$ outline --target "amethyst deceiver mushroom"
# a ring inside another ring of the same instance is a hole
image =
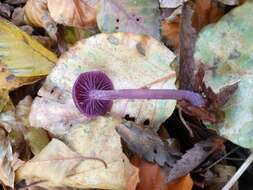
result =
[[[167,99],[184,100],[189,101],[192,105],[200,107],[204,106],[205,102],[203,98],[200,94],[191,91],[185,90],[163,89],[126,89],[114,90],[113,84],[109,77],[104,73],[100,71],[93,71],[80,74],[75,82],[72,90],[72,94],[74,102],[79,111],[88,117],[92,117],[96,116],[103,115],[111,109],[113,102],[112,100],[119,99]]]

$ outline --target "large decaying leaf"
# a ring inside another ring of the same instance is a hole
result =
[[[128,181],[139,171],[130,164],[127,158],[122,151],[120,137],[115,130],[115,126],[121,121],[110,117],[99,117],[86,124],[75,124],[69,133],[62,137],[65,142],[55,139],[50,142],[43,150],[30,161],[26,163],[23,167],[19,169],[17,173],[18,179],[41,180],[47,180],[47,184],[53,186],[67,186],[81,188],[115,189],[124,189],[127,185]],[[98,159],[86,159],[86,157],[94,157]],[[107,167],[103,164],[102,160],[106,163]],[[135,182],[134,187],[138,181]]]
[[[0,78],[0,82],[1,88],[11,90],[25,84],[33,82],[39,79],[39,78],[48,74],[54,66],[57,59],[56,55],[45,48],[35,40],[33,39],[27,34],[18,28],[16,26],[1,18],[0,19]]]
[[[115,89],[138,88],[145,87],[155,89],[175,89],[175,73],[170,66],[175,57],[173,53],[159,42],[149,37],[127,33],[116,33],[114,34],[100,34],[81,41],[60,58],[59,63],[48,77],[45,83],[38,93],[39,97],[34,100],[30,116],[31,125],[37,127],[42,127],[57,135],[62,135],[74,124],[86,121],[90,119],[81,114],[74,105],[71,94],[73,85],[80,73],[90,71],[99,70],[105,72],[113,82]],[[123,117],[128,114],[131,118],[135,116],[137,123],[141,123],[148,119],[152,126],[158,127],[173,112],[176,102],[173,100],[130,100],[116,100],[114,103],[110,113],[113,116]]]
[[[160,20],[159,4],[158,0],[148,0],[150,1],[142,0],[101,0],[97,15],[97,22],[99,29],[103,32],[130,32],[139,34],[143,34],[150,35],[157,39],[161,38],[160,37]]]
[[[206,66],[205,83],[217,92],[224,87],[239,82],[237,90],[231,99],[227,103],[224,108],[225,114],[225,121],[218,129],[221,135],[222,135],[235,143],[248,148],[253,148],[253,141],[252,137],[253,131],[253,118],[251,113],[253,108],[253,105],[250,97],[252,93],[253,65],[253,45],[253,21],[247,16],[251,14],[253,6],[253,1],[247,1],[241,7],[236,8],[221,19],[216,25],[212,25],[208,27],[201,33],[197,42],[196,49],[195,58],[201,61]]]

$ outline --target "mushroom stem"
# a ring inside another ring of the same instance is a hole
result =
[[[190,91],[185,90],[165,89],[124,89],[120,90],[91,90],[89,93],[89,98],[97,100],[105,100],[126,99],[170,99],[181,100],[185,100],[189,101],[192,105],[201,107],[204,106],[205,102],[201,95],[197,93]]]

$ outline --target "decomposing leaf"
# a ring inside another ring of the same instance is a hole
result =
[[[139,171],[140,181],[137,187],[137,190],[191,190],[193,186],[193,182],[189,174],[176,180],[168,184],[165,183],[165,177],[164,173],[160,167],[156,164],[152,164],[146,161],[142,160],[136,156],[134,156],[131,161],[135,166],[139,168]]]
[[[173,181],[167,185],[168,190],[192,190],[193,186],[193,180],[191,178],[190,174],[188,174],[184,176],[177,179]]]
[[[180,158],[181,154],[180,152],[170,147],[168,143],[162,141],[159,137],[159,136],[149,129],[145,130],[139,127],[133,122],[128,121],[118,125],[116,129],[119,134],[123,140],[127,143],[129,149],[144,159],[150,162],[156,163],[160,166],[164,166],[165,164],[172,167],[179,158]]]
[[[105,72],[113,82],[115,89],[132,88],[132,89],[145,87],[155,89],[175,89],[175,73],[170,66],[175,57],[173,53],[159,42],[146,36],[135,35],[128,33],[116,33],[114,34],[100,34],[81,41],[67,52],[59,61],[59,63],[48,77],[43,86],[38,93],[39,97],[35,98],[32,107],[30,118],[31,125],[35,127],[42,127],[54,134],[64,134],[73,124],[89,120],[90,119],[82,115],[75,106],[72,99],[72,87],[77,77],[83,72],[98,70]],[[151,127],[157,127],[173,112],[176,102],[173,100],[138,100],[134,101],[122,100],[115,100],[110,114],[114,116],[124,117],[127,113],[130,117],[135,117],[137,123],[143,123],[146,119],[150,120]]]
[[[16,107],[16,109],[15,113],[17,121],[20,121],[22,124],[22,126],[20,126],[20,129],[16,129],[24,135],[24,138],[27,142],[30,147],[33,154],[36,155],[49,143],[49,139],[48,135],[46,131],[40,128],[34,128],[30,126],[29,119],[29,115],[31,107],[32,102],[32,98],[30,96],[26,96],[23,100],[20,101]]]
[[[54,66],[57,59],[56,55],[45,48],[40,44],[14,25],[5,20],[0,18],[0,69],[0,80],[1,88],[11,90],[25,84],[31,83],[48,74]]]
[[[0,113],[9,101],[10,101],[9,94],[8,90],[4,89],[0,89]]]
[[[147,1],[143,0],[127,1],[129,0],[101,0],[100,6],[99,6],[97,14],[97,22],[99,29],[103,32],[130,32],[138,34],[144,34],[152,36],[157,39],[161,38],[160,37],[160,21],[159,19],[160,15],[159,8],[159,4],[158,0]]]
[[[202,28],[208,24],[213,23],[214,23],[220,19],[225,13],[224,8],[223,8],[220,6],[219,6],[217,1],[209,0],[198,0],[194,1],[193,9],[194,11],[192,19],[193,25],[193,26],[198,33]]]
[[[68,26],[83,27],[87,28],[96,26],[96,6],[99,1],[100,0],[47,0],[47,4],[50,15],[55,22],[61,24]]]
[[[206,85],[212,88],[215,93],[217,93],[223,88],[238,82],[238,89],[232,97],[223,108],[225,112],[225,119],[218,129],[221,135],[241,146],[249,148],[253,148],[253,141],[251,137],[252,125],[252,117],[251,113],[252,105],[250,99],[244,98],[250,96],[252,87],[252,50],[253,52],[252,40],[253,22],[249,20],[248,15],[251,14],[253,3],[252,1],[248,1],[239,7],[234,9],[220,20],[217,24],[207,27],[200,35],[197,41],[195,57],[196,59],[201,61],[205,65],[206,73],[204,79]]]
[[[176,8],[183,4],[184,1],[188,1],[186,0],[159,0],[160,6],[162,8]]]
[[[48,10],[47,4],[47,0],[28,0],[24,8],[25,12],[25,20],[27,23],[37,27],[43,27],[47,32],[52,39],[56,40],[57,26],[56,22],[52,19]]]
[[[120,121],[120,120],[107,117],[99,117],[86,124],[82,123],[74,125],[66,135],[62,137],[65,142],[65,144],[59,140],[54,139],[37,155],[30,161],[26,163],[23,167],[18,170],[17,174],[19,179],[23,178],[33,180],[48,180],[47,184],[51,184],[53,186],[67,186],[81,188],[117,189],[121,189],[127,186],[128,180],[132,180],[138,170],[131,165],[122,151],[121,147],[120,136],[115,132],[115,127]],[[134,180],[137,181],[132,185],[135,187],[138,180]],[[105,162],[107,167],[105,167],[104,162]]]
[[[52,184],[50,185],[56,186],[60,186],[64,179],[76,165],[80,163],[83,158],[77,153],[73,151],[62,142],[54,138],[44,149],[31,160],[27,162],[21,167],[17,171],[16,176],[18,180],[25,179],[32,179],[36,180],[40,179],[46,180]]]
[[[219,139],[211,138],[210,139],[196,143],[193,148],[192,148],[185,153],[180,160],[179,159],[170,171],[169,169],[169,174],[166,178],[167,182],[170,182],[182,176],[186,175],[202,163],[208,156],[219,148],[221,148],[220,146],[222,145],[223,141]]]
[[[241,2],[238,0],[217,0],[219,1],[226,5],[237,5]]]
[[[224,186],[235,173],[236,172],[236,168],[233,166],[217,164],[214,168],[213,170],[214,174],[214,177],[210,179],[212,180],[208,182],[207,181],[207,185],[206,189],[209,190],[219,190],[223,188],[221,187],[225,187]],[[231,190],[238,190],[238,183],[236,183]]]
[[[13,157],[11,145],[9,140],[7,136],[5,131],[1,128],[0,129],[0,140],[1,138],[0,145],[0,153],[1,151],[0,158],[0,181],[5,185],[13,188],[14,186],[14,170],[12,166],[13,162]]]

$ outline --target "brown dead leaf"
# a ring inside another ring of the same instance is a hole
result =
[[[47,0],[48,9],[53,20],[59,24],[61,24],[69,26],[79,27],[83,27],[87,28],[96,26],[96,6],[99,1],[100,0]]]
[[[164,184],[165,176],[163,172],[160,167],[156,164],[152,164],[143,160],[136,156],[133,156],[132,160],[131,160],[133,164],[139,168],[139,171],[140,181],[137,187],[137,190],[191,190],[193,186],[193,182],[190,176],[191,175],[185,175],[187,176],[178,179],[168,184]]]
[[[215,151],[221,148],[224,141],[221,139],[214,138],[210,138],[210,139],[196,143],[193,148],[192,148],[185,153],[180,160],[177,161],[177,162],[169,172],[169,174],[166,178],[166,182],[170,182],[178,178],[187,174],[197,167],[198,166],[211,154]]]
[[[161,31],[162,39],[168,47],[169,47],[177,51],[179,51],[179,42],[180,20],[180,16],[177,16],[174,20],[170,21],[165,20],[161,22]]]
[[[173,181],[167,185],[168,190],[191,190],[193,187],[193,181],[190,176],[190,174],[186,174],[188,175],[179,178]]]
[[[25,12],[25,21],[30,24],[37,27],[43,27],[47,32],[52,39],[56,40],[57,26],[56,22],[52,19],[49,13],[47,5],[47,0],[28,0],[24,8]]]
[[[127,144],[129,149],[138,155],[142,158],[148,161],[153,163],[157,163],[160,167],[166,165],[171,167],[175,164],[176,160],[180,158],[181,154],[180,152],[170,147],[168,143],[166,141],[162,141],[159,136],[149,129],[145,130],[139,127],[133,122],[128,121],[121,124],[116,127],[116,130]]]
[[[193,26],[198,33],[204,26],[205,26],[211,23],[213,23],[219,20],[225,13],[224,8],[218,5],[217,1],[209,0],[196,0],[193,7],[194,12],[192,20]]]

